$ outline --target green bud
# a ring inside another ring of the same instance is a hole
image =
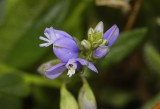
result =
[[[78,105],[73,95],[66,89],[65,85],[62,85],[61,89],[61,93],[60,104],[60,109],[78,109]]]
[[[89,41],[85,40],[83,40],[82,42],[81,40],[81,45],[86,49],[90,49],[91,47],[91,45]]]
[[[103,22],[101,20],[96,26],[94,30],[99,32],[103,33],[103,27],[104,29]]]
[[[50,68],[60,62],[60,60],[56,59],[54,60],[53,60],[46,62],[39,66],[38,71],[40,74],[45,75],[45,71],[49,68]]]
[[[93,36],[94,32],[93,28],[90,28],[88,31],[88,39],[89,41],[93,41],[94,40]]]
[[[94,95],[89,85],[86,80],[83,80],[83,85],[81,89],[80,90],[78,98],[79,103],[80,107],[80,109],[97,109],[96,102]]]
[[[103,40],[101,44],[98,46],[105,46],[109,43],[108,42],[107,40]]]
[[[103,39],[100,39],[96,42],[99,44],[101,44],[103,41]]]
[[[93,42],[92,46],[93,48],[97,48],[99,46],[98,42]]]
[[[96,31],[93,36],[94,36],[94,41],[99,40],[103,38],[103,33],[98,31]]]
[[[93,41],[93,45],[92,43],[93,48],[97,48],[100,44],[101,45],[102,42],[103,44],[103,39],[100,39],[98,40],[94,42]]]

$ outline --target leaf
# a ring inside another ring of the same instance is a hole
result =
[[[147,43],[144,48],[144,54],[145,60],[149,68],[157,72],[158,72],[159,76],[160,74],[160,56],[158,52],[159,51],[155,51],[157,50],[152,46],[154,45],[152,45],[148,43]]]
[[[87,7],[91,2],[91,0],[82,0],[78,2],[76,2],[78,3],[74,5],[77,7],[73,7],[75,8],[71,10],[73,10],[71,14],[69,16],[64,24],[64,28],[63,26],[64,30],[65,30],[74,35],[75,36],[76,36],[80,39],[82,39],[83,31],[82,23],[83,17],[82,17]]]
[[[61,93],[60,104],[60,109],[78,109],[78,105],[77,102],[72,94],[66,89],[65,85],[62,85],[61,89]]]
[[[86,81],[84,77],[83,80],[83,85],[80,90],[79,93],[78,97],[78,101],[80,106],[80,109],[97,109],[97,106],[95,97],[92,90],[89,85],[87,81],[87,79]]]
[[[123,107],[127,105],[125,104],[128,104],[131,100],[135,99],[135,93],[131,91],[124,90],[113,87],[107,87],[100,91],[99,96],[100,101],[118,108],[125,108]]]
[[[18,0],[15,2],[11,2],[14,0],[9,0],[8,3],[10,7],[6,10],[8,10],[6,14],[5,19],[0,27],[0,31],[1,35],[0,40],[0,49],[1,53],[0,56],[0,60],[4,60],[3,61],[7,58],[15,44],[19,39],[22,35],[23,34],[31,27],[34,21],[41,13],[47,7],[49,0],[39,0],[37,6],[37,1],[31,0],[26,0],[20,1],[22,0]]]
[[[100,70],[101,68],[101,71],[103,71],[102,69],[104,69],[110,65],[116,63],[120,61],[124,58],[135,49],[135,47],[139,45],[144,38],[147,31],[147,29],[145,28],[139,28],[141,29],[132,30],[134,31],[125,32],[121,34],[120,35],[117,41],[113,47],[111,49],[109,54],[103,59],[99,61],[97,66],[98,66]]]

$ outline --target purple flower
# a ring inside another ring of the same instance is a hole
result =
[[[71,38],[72,40],[72,37],[67,33],[63,31],[54,29],[53,27],[49,27],[51,28],[46,28],[44,32],[44,34],[46,37],[47,38],[40,36],[40,38],[39,36],[40,40],[46,41],[46,43],[40,44],[40,47],[47,47],[54,43],[55,41],[61,38]]]
[[[52,28],[46,28],[44,33],[47,38],[40,36],[40,39],[47,42],[48,43],[40,44],[40,47],[46,47],[52,44],[53,44],[53,49],[54,53],[57,57],[57,58],[61,60],[61,63],[57,64],[54,66],[46,70],[46,77],[53,79],[57,77],[64,72],[64,70],[68,69],[68,74],[67,74],[70,78],[74,73],[75,75],[75,71],[83,67],[81,66],[86,66],[90,69],[98,73],[97,69],[95,67],[92,63],[87,61],[87,60],[79,58],[77,58],[79,53],[79,49],[77,43],[75,39],[65,32],[64,31],[56,30],[51,27]]]
[[[119,34],[119,27],[118,29],[117,25],[114,24],[111,28],[106,31],[103,36],[103,40],[106,40],[107,41],[107,45],[105,46],[106,45],[100,46],[97,48],[96,49],[93,54],[93,58],[94,57],[98,59],[102,58],[108,54],[106,53],[108,53],[111,46],[115,43],[118,38]],[[95,27],[95,31],[103,32],[103,22],[102,22],[98,23],[99,24]]]
[[[90,62],[84,59],[78,58],[71,58],[73,59],[69,59],[68,62],[62,62],[58,64],[57,64],[54,66],[46,70],[46,77],[51,78],[49,79],[54,79],[61,75],[67,68],[68,70],[67,76],[68,75],[70,78],[74,73],[75,75],[75,72],[79,67],[86,66],[93,71],[97,73],[98,73],[98,72],[95,66]]]

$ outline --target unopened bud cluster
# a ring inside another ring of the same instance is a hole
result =
[[[115,38],[117,39],[119,34],[119,30],[117,26],[115,25],[114,25],[108,30],[104,33],[103,32],[103,22],[99,22],[95,28],[90,28],[88,31],[88,38],[87,40],[83,40],[82,39],[81,44],[83,47],[82,52],[84,56],[88,58],[87,59],[91,61],[95,59],[99,59],[104,57],[105,56],[106,56],[109,51],[109,48],[112,46],[108,46],[109,41],[111,41],[112,44],[111,45],[116,41]]]

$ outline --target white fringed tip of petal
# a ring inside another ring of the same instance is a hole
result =
[[[77,69],[74,69],[73,67],[69,69],[67,75],[70,77],[75,74],[75,70]]]
[[[48,37],[47,38],[40,36],[39,39],[43,41],[45,41],[45,43],[38,45],[41,47],[47,47],[51,45],[52,43],[53,45],[53,41]]]

